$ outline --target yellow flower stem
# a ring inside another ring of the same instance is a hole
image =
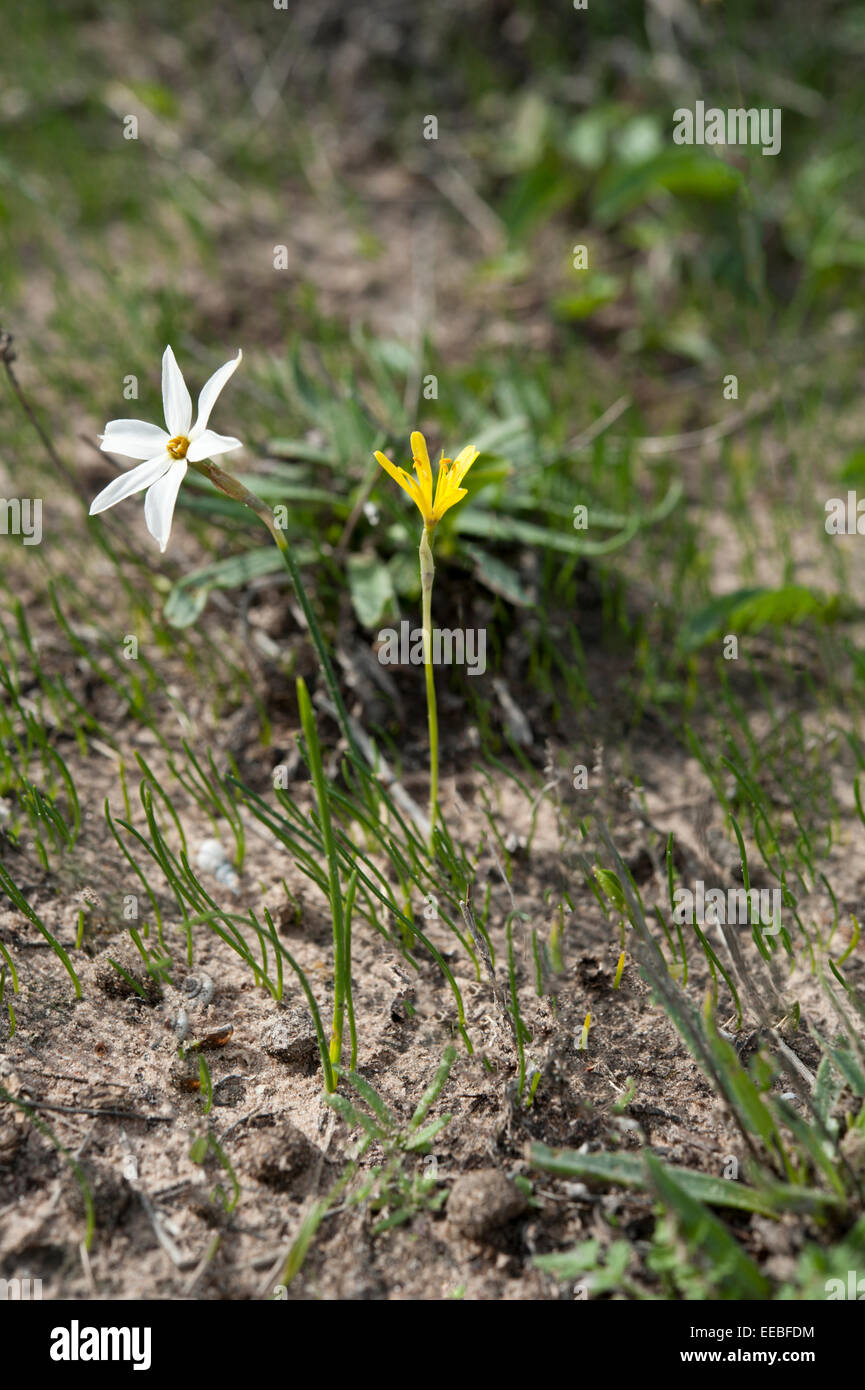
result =
[[[430,755],[429,846],[432,855],[435,845],[435,828],[438,811],[438,727],[433,662],[431,607],[432,591],[435,571],[431,543],[432,529],[425,526],[423,531],[419,549],[420,572],[422,589],[423,650],[425,671]]]

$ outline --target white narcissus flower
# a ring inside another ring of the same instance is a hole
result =
[[[168,541],[178,492],[189,463],[195,463],[243,446],[237,438],[220,435],[207,428],[212,409],[222,389],[242,360],[242,352],[218,369],[205,384],[199,395],[197,419],[192,425],[192,405],[189,391],[169,345],[162,358],[162,389],[166,429],[139,420],[123,419],[108,422],[99,447],[104,451],[143,461],[136,467],[112,481],[92,502],[89,515],[96,515],[146,487],[145,518],[148,528],[164,553]]]

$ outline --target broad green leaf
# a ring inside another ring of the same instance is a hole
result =
[[[197,620],[206,605],[208,594],[212,588],[234,588],[262,575],[283,571],[284,563],[275,545],[256,548],[214,563],[187,574],[174,585],[165,603],[164,618],[174,626],[180,628],[188,626]]]
[[[539,220],[548,218],[559,208],[572,202],[578,190],[578,184],[571,171],[567,170],[554,152],[548,152],[543,159],[513,181],[499,212],[512,240],[518,243]]]
[[[620,913],[627,916],[627,907],[621,882],[614,872],[595,866],[593,869],[593,873],[600,888],[608,899]]]
[[[583,1242],[570,1250],[536,1257],[533,1262],[538,1267],[563,1280],[575,1279],[578,1275],[594,1270],[598,1266],[600,1251],[600,1242],[594,1238]]]
[[[849,483],[865,482],[865,449],[857,449],[848,456],[841,471],[840,480]]]
[[[695,651],[708,642],[718,637],[722,630],[728,626],[726,621],[730,614],[747,599],[766,591],[757,587],[741,588],[712,600],[690,616],[680,632],[679,638],[680,644],[685,652]]]
[[[499,542],[514,542],[536,548],[545,548],[568,554],[604,554],[616,549],[632,538],[639,529],[639,520],[634,520],[624,532],[606,541],[596,542],[582,538],[585,533],[558,531],[503,515],[486,512],[478,508],[467,508],[461,510],[453,529],[463,535],[472,535]]]
[[[608,224],[616,221],[660,191],[712,200],[730,198],[742,183],[742,173],[717,156],[691,149],[670,149],[637,166],[619,164],[599,180],[595,194],[594,212],[599,223]]]
[[[594,171],[600,169],[606,159],[610,134],[614,127],[622,119],[619,111],[614,106],[593,106],[576,118],[566,131],[561,146],[564,153],[585,169]]]
[[[371,629],[378,626],[386,613],[392,613],[395,608],[395,596],[391,574],[387,565],[374,553],[365,552],[349,555],[347,570],[350,594],[355,613],[362,626]]]
[[[328,490],[285,480],[276,473],[272,475],[259,475],[250,473],[237,475],[239,482],[272,506],[279,503],[308,503],[318,507],[324,506],[337,513],[348,514],[352,507],[347,492],[342,496],[334,490]]]
[[[552,1149],[536,1142],[530,1146],[530,1160],[536,1167],[561,1176],[602,1181],[619,1186],[644,1190],[648,1185],[645,1167],[638,1155],[614,1153],[582,1154],[571,1151]],[[676,1168],[671,1170],[677,1182],[694,1198],[706,1204],[753,1212],[768,1216],[775,1215],[772,1207],[761,1194],[735,1181],[715,1177],[695,1170]]]
[[[495,420],[480,431],[474,433],[471,442],[480,451],[481,455],[489,455],[493,454],[506,456],[510,447],[526,438],[529,434],[529,420],[525,415],[519,414],[503,420]],[[484,459],[479,459],[472,469],[472,477],[478,470]]]
[[[579,272],[578,289],[556,297],[552,303],[553,312],[560,319],[568,321],[578,321],[589,317],[599,309],[621,297],[624,287],[621,277],[601,272],[591,273]]]
[[[478,546],[472,546],[468,552],[474,562],[477,578],[489,589],[514,604],[520,606],[529,605],[532,601],[516,570],[493,554]]]
[[[684,652],[692,652],[726,632],[732,632],[738,635],[762,630],[766,626],[786,627],[812,620],[826,625],[856,614],[855,606],[842,595],[824,596],[799,585],[788,585],[775,589],[755,588],[738,590],[714,600],[697,611],[680,630],[679,642]]]
[[[269,440],[267,447],[267,452],[271,457],[319,463],[329,466],[336,466],[338,459],[333,450],[319,445],[314,445],[302,440],[295,440],[279,437]]]
[[[421,585],[417,555],[413,548],[401,548],[396,550],[388,562],[388,566],[394,591],[402,597],[414,601],[421,596]]]
[[[812,619],[824,624],[830,624],[851,611],[840,595],[823,596],[799,585],[789,585],[745,599],[732,615],[732,622],[739,626],[741,630],[757,632],[767,625],[786,627]]]
[[[689,1193],[676,1175],[646,1150],[644,1156],[648,1182],[674,1222],[681,1238],[688,1248],[689,1261],[701,1267],[704,1278],[718,1298],[739,1300],[766,1299],[772,1286],[726,1228],[701,1201]]]
[[[192,1162],[198,1165],[203,1163],[207,1155],[209,1147],[208,1135],[201,1135],[196,1138],[191,1145],[189,1151],[189,1157]]]
[[[415,354],[406,344],[398,340],[380,338],[372,341],[368,346],[369,353],[391,371],[405,375],[412,371],[415,361]]]
[[[205,608],[210,590],[208,586],[192,587],[176,584],[171,591],[164,606],[163,615],[166,621],[172,626],[179,629],[189,627],[198,620]]]
[[[592,1239],[570,1250],[536,1257],[533,1262],[535,1266],[548,1272],[560,1280],[569,1281],[588,1275],[585,1281],[593,1296],[619,1289],[625,1277],[628,1265],[633,1256],[633,1246],[626,1240],[614,1241],[604,1253],[604,1264],[599,1263],[600,1246],[598,1240]]]

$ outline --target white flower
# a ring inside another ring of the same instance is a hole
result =
[[[108,422],[100,446],[103,451],[145,461],[114,480],[93,500],[89,515],[96,515],[146,487],[145,518],[148,528],[164,553],[168,541],[178,492],[189,462],[198,462],[243,446],[238,439],[220,435],[207,428],[212,409],[222,389],[242,360],[242,352],[217,370],[205,384],[199,395],[197,418],[193,426],[191,397],[170,346],[167,346],[162,358],[162,389],[166,429],[139,420],[121,419]]]

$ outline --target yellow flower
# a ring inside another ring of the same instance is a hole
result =
[[[454,460],[441,456],[434,495],[432,471],[425,439],[422,433],[415,431],[410,435],[415,477],[402,468],[396,466],[381,451],[375,454],[377,461],[416,503],[422,515],[426,529],[432,530],[448,509],[467,495],[467,490],[461,487],[463,479],[478,456],[478,450],[473,446],[466,446]]]

